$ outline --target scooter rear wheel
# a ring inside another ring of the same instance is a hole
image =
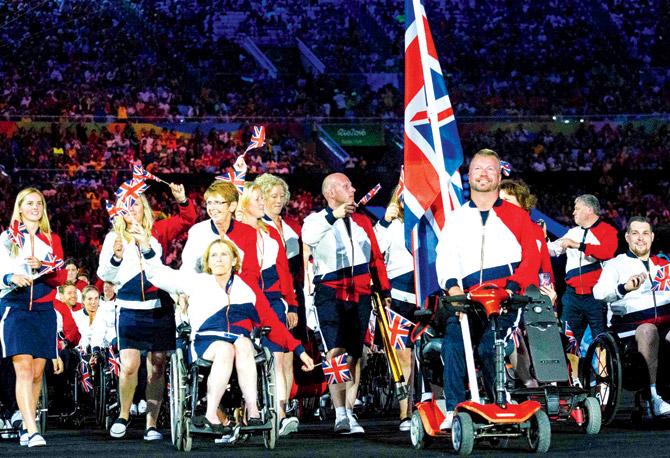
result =
[[[474,425],[470,414],[466,412],[460,412],[454,416],[452,427],[452,444],[455,451],[462,456],[471,454],[474,446]]]

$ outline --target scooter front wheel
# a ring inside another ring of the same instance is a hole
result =
[[[462,456],[471,454],[474,446],[474,425],[470,414],[466,412],[460,412],[454,416],[452,427],[452,444],[455,451]]]
[[[415,410],[412,415],[411,419],[410,432],[410,437],[413,448],[418,450],[423,449],[429,446],[431,442],[431,438],[427,435],[419,412]]]

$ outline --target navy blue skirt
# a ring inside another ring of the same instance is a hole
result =
[[[176,349],[176,326],[172,307],[162,307],[157,309],[145,310],[140,310],[120,308],[117,318],[117,333],[119,350],[128,349],[136,349],[142,351],[170,351]]]
[[[54,309],[29,311],[23,309],[8,307],[0,307],[0,354],[3,358],[24,354],[31,355],[35,358],[53,359],[57,357],[56,338],[57,318]]]

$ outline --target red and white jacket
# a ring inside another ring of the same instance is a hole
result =
[[[448,215],[437,249],[436,265],[439,285],[446,290],[458,285],[465,291],[484,282],[491,282],[516,292],[523,291],[528,285],[538,285],[538,273],[540,266],[540,252],[537,245],[536,226],[524,210],[507,202],[498,199],[484,221],[480,211],[471,200]]]
[[[556,240],[548,244],[549,251],[552,256],[557,256],[567,253],[565,282],[574,289],[577,294],[591,294],[594,285],[598,282],[602,269],[602,262],[613,258],[618,247],[617,231],[613,226],[598,219],[590,228],[572,227],[562,238],[569,238],[580,243],[579,249],[571,248],[564,250]]]
[[[666,260],[652,255],[646,263],[629,251],[605,262],[599,280],[593,288],[593,294],[596,299],[608,302],[611,315],[611,321],[620,337],[632,335],[639,324],[649,322],[657,325],[670,323],[670,291],[652,291],[652,281],[659,269],[669,264]],[[636,290],[628,292],[624,289],[624,285],[632,276],[645,272],[646,278],[643,284]]]
[[[261,288],[269,300],[272,295],[280,296],[285,300],[292,312],[297,312],[298,303],[293,285],[293,278],[289,269],[289,264],[285,248],[279,232],[273,227],[267,226],[267,231],[259,228],[257,236],[257,250],[258,258],[261,269]]]
[[[363,215],[355,213],[346,219],[350,227],[348,229],[344,219],[334,217],[332,209],[327,208],[317,213],[312,213],[305,219],[302,230],[303,242],[311,247],[314,261],[314,284],[319,284],[336,290],[336,297],[341,300],[355,302],[359,300],[361,295],[369,295],[371,282],[384,294],[389,295],[390,287],[384,262],[371,224],[368,218]]]

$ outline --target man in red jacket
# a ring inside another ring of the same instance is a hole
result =
[[[576,226],[572,228],[561,238],[548,244],[549,251],[552,256],[567,255],[565,280],[568,285],[562,299],[563,308],[560,320],[568,323],[579,343],[588,324],[594,337],[605,331],[606,317],[606,304],[594,298],[592,291],[602,272],[602,263],[614,257],[618,244],[617,231],[614,227],[600,219],[600,206],[597,198],[589,193],[576,197],[573,215]]]

